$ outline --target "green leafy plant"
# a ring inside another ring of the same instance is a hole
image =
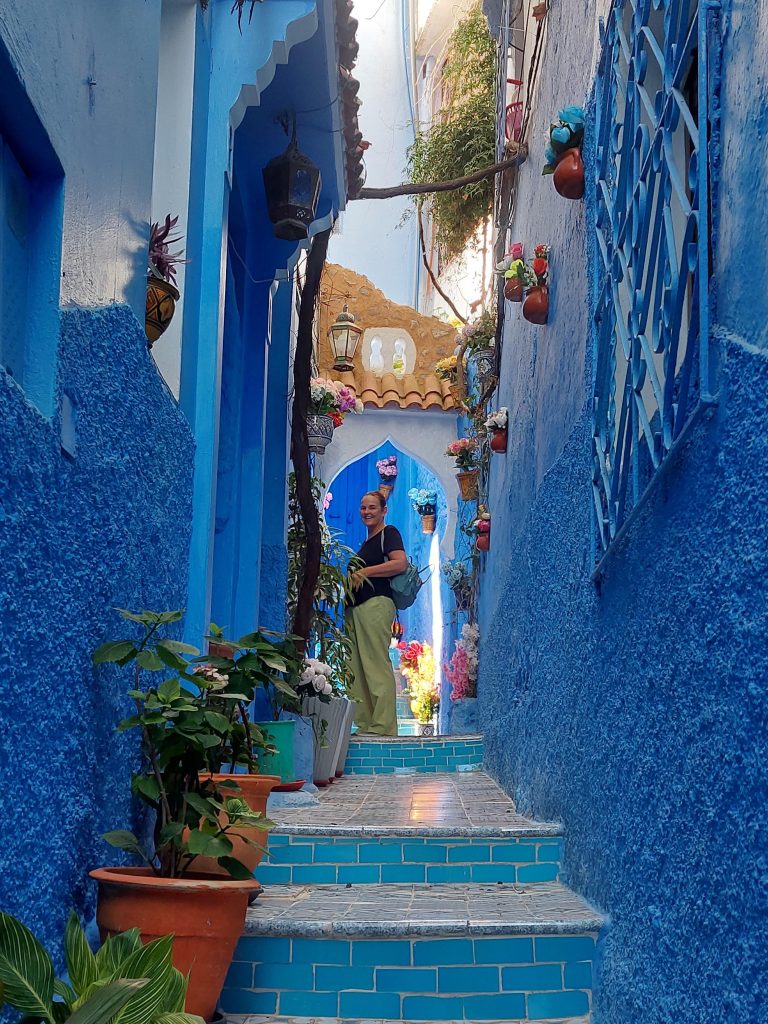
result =
[[[438,118],[428,129],[419,132],[408,154],[409,179],[416,184],[457,179],[494,164],[496,157],[496,46],[479,3],[459,23],[449,39],[441,81],[443,100]],[[455,190],[435,193],[426,200],[424,196],[415,197],[419,210],[426,201],[437,230],[437,242],[441,259],[448,262],[463,252],[471,241],[479,225],[493,213],[494,182],[492,177]]]
[[[184,655],[198,655],[196,648],[161,636],[162,629],[182,619],[182,611],[135,613],[122,609],[116,609],[123,618],[140,626],[142,634],[137,640],[114,640],[100,646],[92,656],[93,664],[115,663],[122,667],[133,665],[134,685],[129,694],[136,704],[136,713],[120,722],[118,730],[140,729],[142,740],[142,768],[132,776],[131,791],[155,812],[154,851],[148,852],[130,830],[114,830],[103,836],[111,845],[138,855],[158,876],[176,878],[189,871],[197,855],[213,858],[235,878],[251,878],[249,870],[231,855],[234,847],[229,836],[238,836],[250,845],[259,846],[248,833],[251,829],[268,830],[272,823],[253,812],[242,798],[226,795],[226,782],[215,785],[199,776],[209,771],[211,751],[226,751],[232,723],[228,717],[209,702],[212,693],[219,702],[247,703],[254,694],[235,690],[228,676],[214,680],[195,673],[193,664]],[[157,686],[141,689],[142,671],[173,673]]]
[[[202,1018],[184,1012],[187,980],[172,964],[172,935],[142,944],[138,928],[109,938],[94,955],[77,916],[71,912],[64,934],[64,952],[69,980],[56,979],[51,957],[29,929],[11,915],[0,912],[0,1001],[23,1014],[22,1024],[204,1024]]]
[[[336,533],[329,530],[321,514],[322,552],[320,569],[313,600],[311,626],[308,648],[323,662],[332,667],[331,681],[336,693],[345,693],[352,678],[350,659],[351,644],[342,626],[344,605],[353,593],[349,581],[348,571],[363,565],[352,549],[342,543]],[[289,478],[288,533],[288,614],[291,619],[295,610],[304,563],[305,538],[304,525],[296,495],[294,473]],[[315,477],[312,481],[312,495],[319,509],[324,485]]]

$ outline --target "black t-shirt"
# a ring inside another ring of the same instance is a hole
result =
[[[387,561],[384,554],[389,555],[394,551],[405,549],[401,534],[395,527],[387,525],[384,528],[382,541],[382,531],[364,542],[357,554],[367,566],[381,565]],[[358,606],[373,597],[380,596],[392,598],[390,582],[389,578],[375,577],[365,581],[360,588],[356,591],[352,602],[354,606]]]

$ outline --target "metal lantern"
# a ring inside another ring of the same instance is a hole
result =
[[[342,311],[338,315],[336,321],[329,327],[328,336],[334,356],[334,370],[349,370],[353,369],[352,361],[362,332],[361,328],[355,326],[355,316],[349,312],[347,304],[345,304]]]
[[[309,225],[314,221],[321,185],[320,170],[311,160],[298,150],[294,128],[293,137],[285,152],[271,160],[262,171],[270,219],[273,224],[276,237],[291,241],[299,241],[308,237]]]

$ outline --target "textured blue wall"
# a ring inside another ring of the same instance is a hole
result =
[[[768,217],[764,169],[743,146],[764,121],[766,52],[765,13],[743,7],[731,22],[726,10],[723,106],[723,168],[729,165],[727,200],[717,210],[722,251],[715,240],[716,289],[720,295],[715,322],[723,357],[719,408],[693,431],[691,442],[644,510],[598,590],[591,582],[589,381],[585,206],[558,198],[549,179],[539,177],[546,122],[564,104],[583,101],[590,87],[582,40],[592,36],[594,11],[585,12],[585,31],[574,31],[566,5],[554,5],[549,16],[548,67],[557,56],[558,74],[543,76],[531,156],[521,175],[516,234],[531,249],[538,241],[552,244],[553,292],[549,326],[533,328],[509,305],[498,403],[511,409],[510,453],[492,458],[491,501],[493,540],[484,577],[480,693],[488,766],[513,794],[521,810],[565,823],[565,878],[611,917],[598,977],[594,1024],[766,1021],[765,921],[768,904],[766,734],[768,507],[765,466],[768,455],[768,366],[764,355],[766,295],[760,283],[740,305],[717,282],[731,280],[740,254],[750,250],[754,226]],[[744,266],[748,279],[762,264],[762,250]]]
[[[59,385],[74,401],[77,445],[73,460],[60,453],[60,419],[44,420],[8,376],[0,372],[0,527],[3,543],[0,589],[2,703],[0,707],[0,763],[5,807],[0,848],[0,906],[27,922],[50,948],[58,948],[69,908],[91,913],[93,893],[86,871],[118,857],[97,837],[108,828],[130,826],[129,775],[136,762],[135,735],[116,736],[115,725],[125,711],[128,680],[114,670],[92,671],[89,652],[100,642],[124,631],[112,606],[160,609],[185,606],[191,510],[191,472],[193,448],[190,432],[147,352],[143,329],[125,306],[63,312],[59,356]]]

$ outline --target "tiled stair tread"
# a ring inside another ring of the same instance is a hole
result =
[[[538,822],[518,814],[513,803],[500,787],[483,771],[471,773],[440,773],[429,776],[422,775],[344,776],[321,794],[319,806],[269,809],[268,813],[281,833],[351,836],[439,835],[444,836],[494,836],[517,835],[560,836],[563,828],[557,823]]]
[[[297,936],[367,936],[396,937],[412,935],[561,934],[599,931],[604,920],[588,903],[558,882],[516,885],[448,884],[433,885],[405,884],[381,884],[374,886],[271,886],[248,912],[245,931],[247,935]]]
[[[481,743],[483,739],[483,734],[468,734],[466,735],[444,735],[428,737],[415,737],[416,741],[421,745],[427,746],[464,743]],[[414,737],[408,736],[401,736],[393,737],[368,734],[361,735],[356,734],[351,737],[351,745],[362,743],[387,744],[405,743],[410,744],[414,743]]]
[[[283,1016],[227,1015],[227,1024],[392,1024],[391,1020],[380,1018],[361,1018],[354,1020],[348,1018],[314,1017],[287,1017]],[[547,1020],[537,1020],[535,1024],[589,1024],[589,1017],[580,1016],[567,1018],[551,1018]],[[484,1020],[481,1024],[532,1024],[529,1020],[521,1020],[515,1021],[505,1017],[504,1021],[490,1021]],[[473,1024],[467,1021],[444,1021],[440,1024]],[[397,1024],[416,1024],[418,1022],[398,1021]]]

